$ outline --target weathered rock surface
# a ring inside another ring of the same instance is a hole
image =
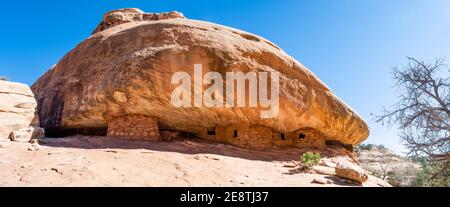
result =
[[[8,139],[1,138],[0,141],[0,148],[5,148],[9,146],[11,141]]]
[[[27,128],[18,129],[20,130],[15,130],[11,133],[9,137],[11,141],[20,142],[29,142],[36,139],[40,139],[45,137],[45,131],[43,128],[31,126]]]
[[[292,168],[284,167],[285,163],[290,163],[293,159],[298,159],[301,149],[287,149],[260,151],[256,151],[233,147],[229,145],[211,144],[185,140],[173,142],[137,142],[101,137],[92,137],[77,136],[65,138],[40,140],[41,145],[33,146],[27,143],[12,142],[8,148],[0,149],[0,186],[55,186],[59,187],[80,186],[117,187],[121,186],[142,187],[259,187],[297,187],[302,186],[306,187],[361,186],[351,183],[341,182],[339,178],[332,176],[300,172],[292,173]],[[370,176],[369,181],[361,185],[367,187],[375,187],[384,186],[382,182],[372,182]],[[314,180],[318,181],[325,184],[316,184]],[[343,158],[337,161],[342,162]]]
[[[326,157],[322,157],[320,164],[311,168],[311,172],[313,172],[322,175],[326,175],[334,177],[339,178],[339,182],[353,184],[357,183],[359,185],[367,186],[388,187],[392,187],[390,184],[372,175],[368,172],[361,168],[354,157],[350,154],[346,153],[343,151],[337,151],[329,148],[321,153]]]
[[[103,17],[103,21],[99,25],[94,31],[93,34],[103,31],[107,29],[121,24],[133,22],[148,21],[153,21],[167,19],[180,18],[185,19],[184,15],[178,12],[153,13],[145,13],[139,9],[135,8],[127,8],[125,9],[116,10],[106,13]]]
[[[5,81],[0,81],[0,139],[7,139],[13,131],[22,130],[20,129],[28,128],[32,122],[34,118],[37,104],[35,100],[32,92],[28,86],[24,84]]]
[[[332,181],[324,178],[316,178],[311,182],[313,183],[325,185],[328,184],[332,184]]]
[[[138,114],[151,116],[157,118],[162,128],[193,133],[221,124],[247,124],[270,127],[281,132],[292,132],[305,128],[313,128],[324,134],[328,139],[354,145],[366,139],[369,133],[368,126],[354,111],[334,95],[332,91],[304,66],[268,40],[243,31],[207,22],[185,19],[180,13],[146,14],[136,9],[125,9],[108,13],[93,34],[65,56],[55,67],[50,70],[31,87],[37,98],[41,125],[45,128],[84,128],[106,127],[109,118],[126,114]],[[171,85],[171,77],[176,72],[185,71],[193,76],[193,64],[203,64],[203,73],[215,71],[223,74],[230,71],[254,72],[267,72],[275,70],[280,72],[280,112],[278,117],[271,119],[260,119],[261,108],[174,108],[170,102],[171,94],[177,85]]]
[[[335,167],[336,176],[353,181],[354,181],[361,184],[365,183],[369,178],[369,176],[366,171],[365,171],[358,166],[354,165],[344,164],[340,163]]]

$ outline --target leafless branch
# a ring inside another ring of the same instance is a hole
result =
[[[397,124],[401,132],[400,136],[409,150],[409,155],[416,158],[424,156],[427,156],[430,160],[444,162],[444,166],[448,168],[450,160],[450,71],[445,63],[445,59],[437,59],[434,64],[428,64],[413,58],[408,58],[410,62],[408,66],[402,69],[396,68],[393,69],[393,76],[396,81],[396,86],[402,94],[399,97],[399,101],[393,106],[392,110],[385,110],[381,116],[376,117],[376,121],[381,123],[390,125]],[[443,169],[444,172],[449,169]]]

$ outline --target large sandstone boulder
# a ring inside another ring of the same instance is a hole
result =
[[[227,124],[247,124],[267,127],[282,132],[292,132],[305,128],[312,128],[322,133],[327,139],[353,145],[360,143],[368,137],[369,131],[365,122],[309,70],[274,44],[264,38],[239,30],[207,22],[185,19],[183,15],[177,12],[157,14],[148,14],[136,9],[125,9],[109,12],[91,36],[66,55],[55,67],[51,69],[31,87],[37,98],[41,125],[45,128],[97,128],[107,127],[109,118],[126,114],[139,114],[157,118],[162,128],[195,133],[206,128]],[[193,76],[194,64],[203,64],[203,72],[215,71],[223,74],[229,71],[249,72],[253,71],[266,72],[275,70],[280,72],[280,112],[277,117],[263,120],[260,116],[261,108],[175,108],[171,103],[171,94],[178,85],[171,85],[171,78],[174,73],[184,71]]]
[[[354,164],[346,164],[340,163],[335,167],[336,176],[353,181],[354,181],[361,184],[365,183],[369,178],[369,177],[368,173],[358,166]]]
[[[28,139],[28,141],[32,138],[38,136],[34,131],[40,131],[41,137],[43,133],[41,129],[30,127],[30,125],[38,125],[35,116],[37,103],[32,92],[28,86],[24,84],[5,81],[0,81],[0,139],[11,139],[11,134],[18,139]],[[30,132],[29,136],[25,136],[25,131]]]

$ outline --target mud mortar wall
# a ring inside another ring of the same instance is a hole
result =
[[[114,117],[109,120],[108,125],[108,131],[107,136],[110,137],[138,141],[159,141],[160,139],[159,127],[157,119],[148,116],[140,115],[126,115],[124,116]]]

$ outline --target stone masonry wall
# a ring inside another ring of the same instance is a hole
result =
[[[324,135],[318,131],[314,129],[310,128],[306,128],[299,130],[295,133],[293,138],[295,141],[294,143],[296,147],[300,148],[309,147],[326,147],[325,143],[326,139]]]
[[[250,149],[263,150],[267,149],[271,147],[272,131],[272,130],[267,128],[261,127],[252,127],[245,130],[240,130],[237,134],[238,136],[233,139],[233,143],[237,143],[237,145],[242,146],[244,146]]]
[[[106,136],[121,139],[131,140],[138,141],[159,141],[160,139],[159,127],[157,119],[148,116],[142,115],[126,115],[124,116],[115,117],[109,120],[108,127],[108,132]]]
[[[266,127],[258,126],[218,126],[216,129],[216,138],[211,140],[227,143],[240,147],[259,150],[264,150],[276,147],[277,148],[286,148],[295,147],[299,148],[312,147],[325,147],[325,137],[319,132],[313,129],[306,128],[294,132],[288,133],[278,132]]]
[[[216,129],[216,138],[213,140],[216,141],[231,144],[240,147],[250,149],[263,150],[267,149],[271,147],[272,130],[268,128],[256,126],[217,126]]]

